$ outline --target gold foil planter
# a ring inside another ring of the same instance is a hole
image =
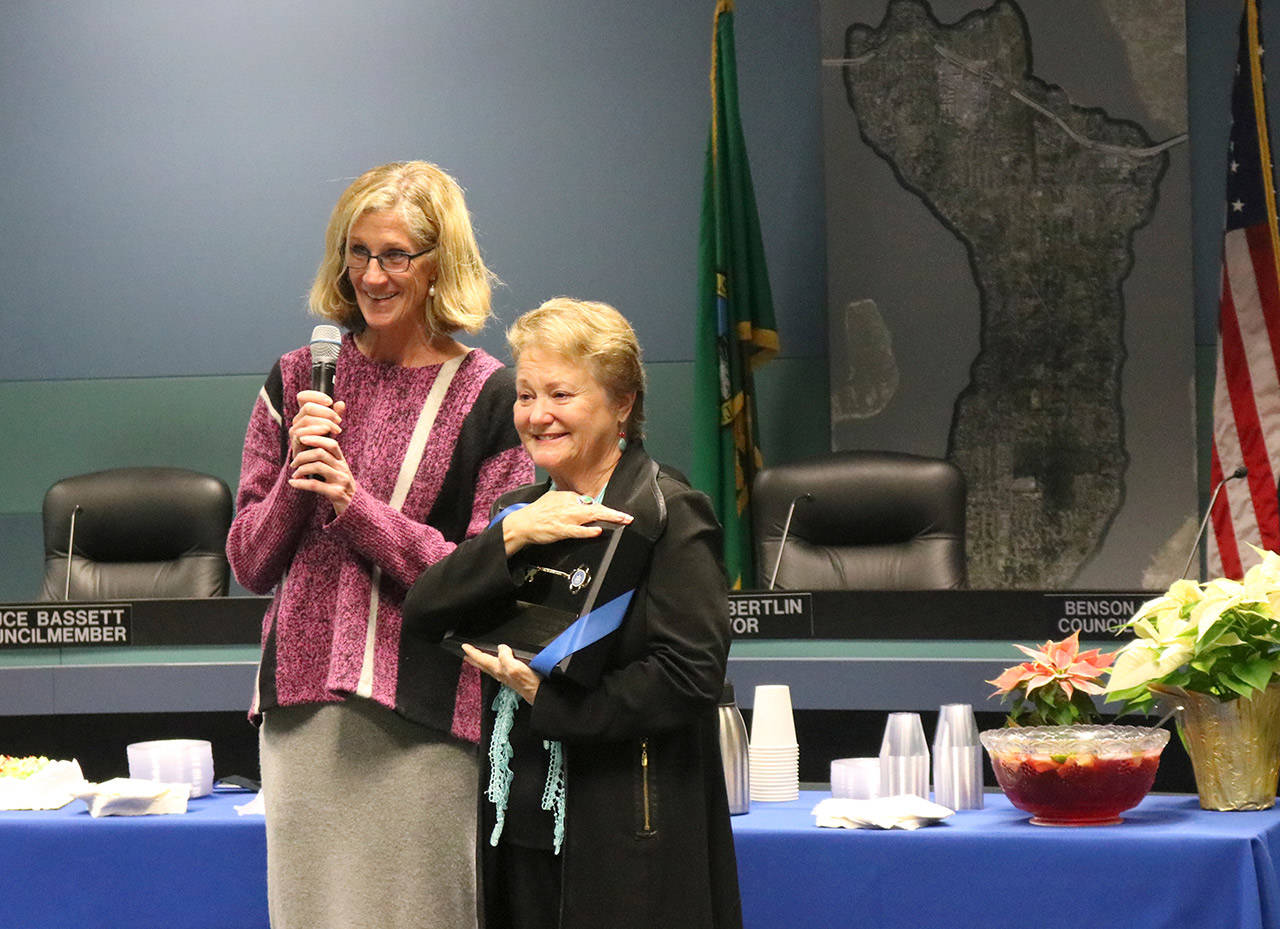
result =
[[[1150,690],[1175,702],[1181,707],[1177,715],[1179,735],[1192,763],[1201,807],[1210,810],[1264,810],[1275,805],[1278,776],[1280,772],[1280,685],[1273,684],[1252,697],[1223,702],[1210,695],[1150,684]]]

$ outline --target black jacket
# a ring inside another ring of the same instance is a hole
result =
[[[589,690],[556,676],[541,683],[530,718],[536,735],[563,742],[567,774],[561,929],[653,929],[738,929],[742,925],[736,866],[718,739],[716,706],[723,682],[730,639],[725,579],[720,556],[720,529],[706,497],[673,472],[657,466],[638,443],[625,452],[608,485],[605,504],[633,515],[633,527],[654,541],[650,566],[614,639],[607,668],[598,685]],[[404,603],[405,633],[438,639],[450,629],[464,629],[480,605],[515,594],[498,524],[462,544],[452,555],[428,569],[414,585]],[[494,509],[534,500],[550,488],[544,484],[523,487],[500,498]],[[493,866],[484,814],[479,831],[482,888],[485,870]],[[482,759],[492,715],[486,708]]]

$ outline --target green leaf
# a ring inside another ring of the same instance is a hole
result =
[[[1241,696],[1247,697],[1251,696],[1254,690],[1253,686],[1249,683],[1239,679],[1231,672],[1223,674],[1218,681],[1235,693]]]
[[[1235,669],[1235,674],[1238,679],[1249,684],[1253,688],[1257,690],[1264,690],[1270,682],[1275,666],[1274,660],[1264,657],[1260,657],[1244,664]]]

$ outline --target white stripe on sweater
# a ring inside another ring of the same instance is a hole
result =
[[[259,398],[263,403],[269,415],[278,426],[283,426],[283,421],[281,413],[275,408],[270,399],[264,385],[259,392]]]
[[[389,503],[392,508],[398,511],[402,508],[420,466],[433,426],[449,387],[466,354],[464,354],[443,364],[424,402],[406,450]],[[355,692],[359,697],[372,698],[379,589],[382,572],[381,567],[375,567],[372,573],[370,599],[365,647],[361,671]]]

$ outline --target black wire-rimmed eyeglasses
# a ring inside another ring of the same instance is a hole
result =
[[[373,254],[362,246],[349,246],[346,252],[346,268],[354,270],[361,270],[367,267],[371,260],[376,260],[384,271],[388,273],[402,273],[408,271],[412,260],[433,250],[437,246],[433,245],[427,248],[412,254],[399,250],[389,250],[380,254]]]

